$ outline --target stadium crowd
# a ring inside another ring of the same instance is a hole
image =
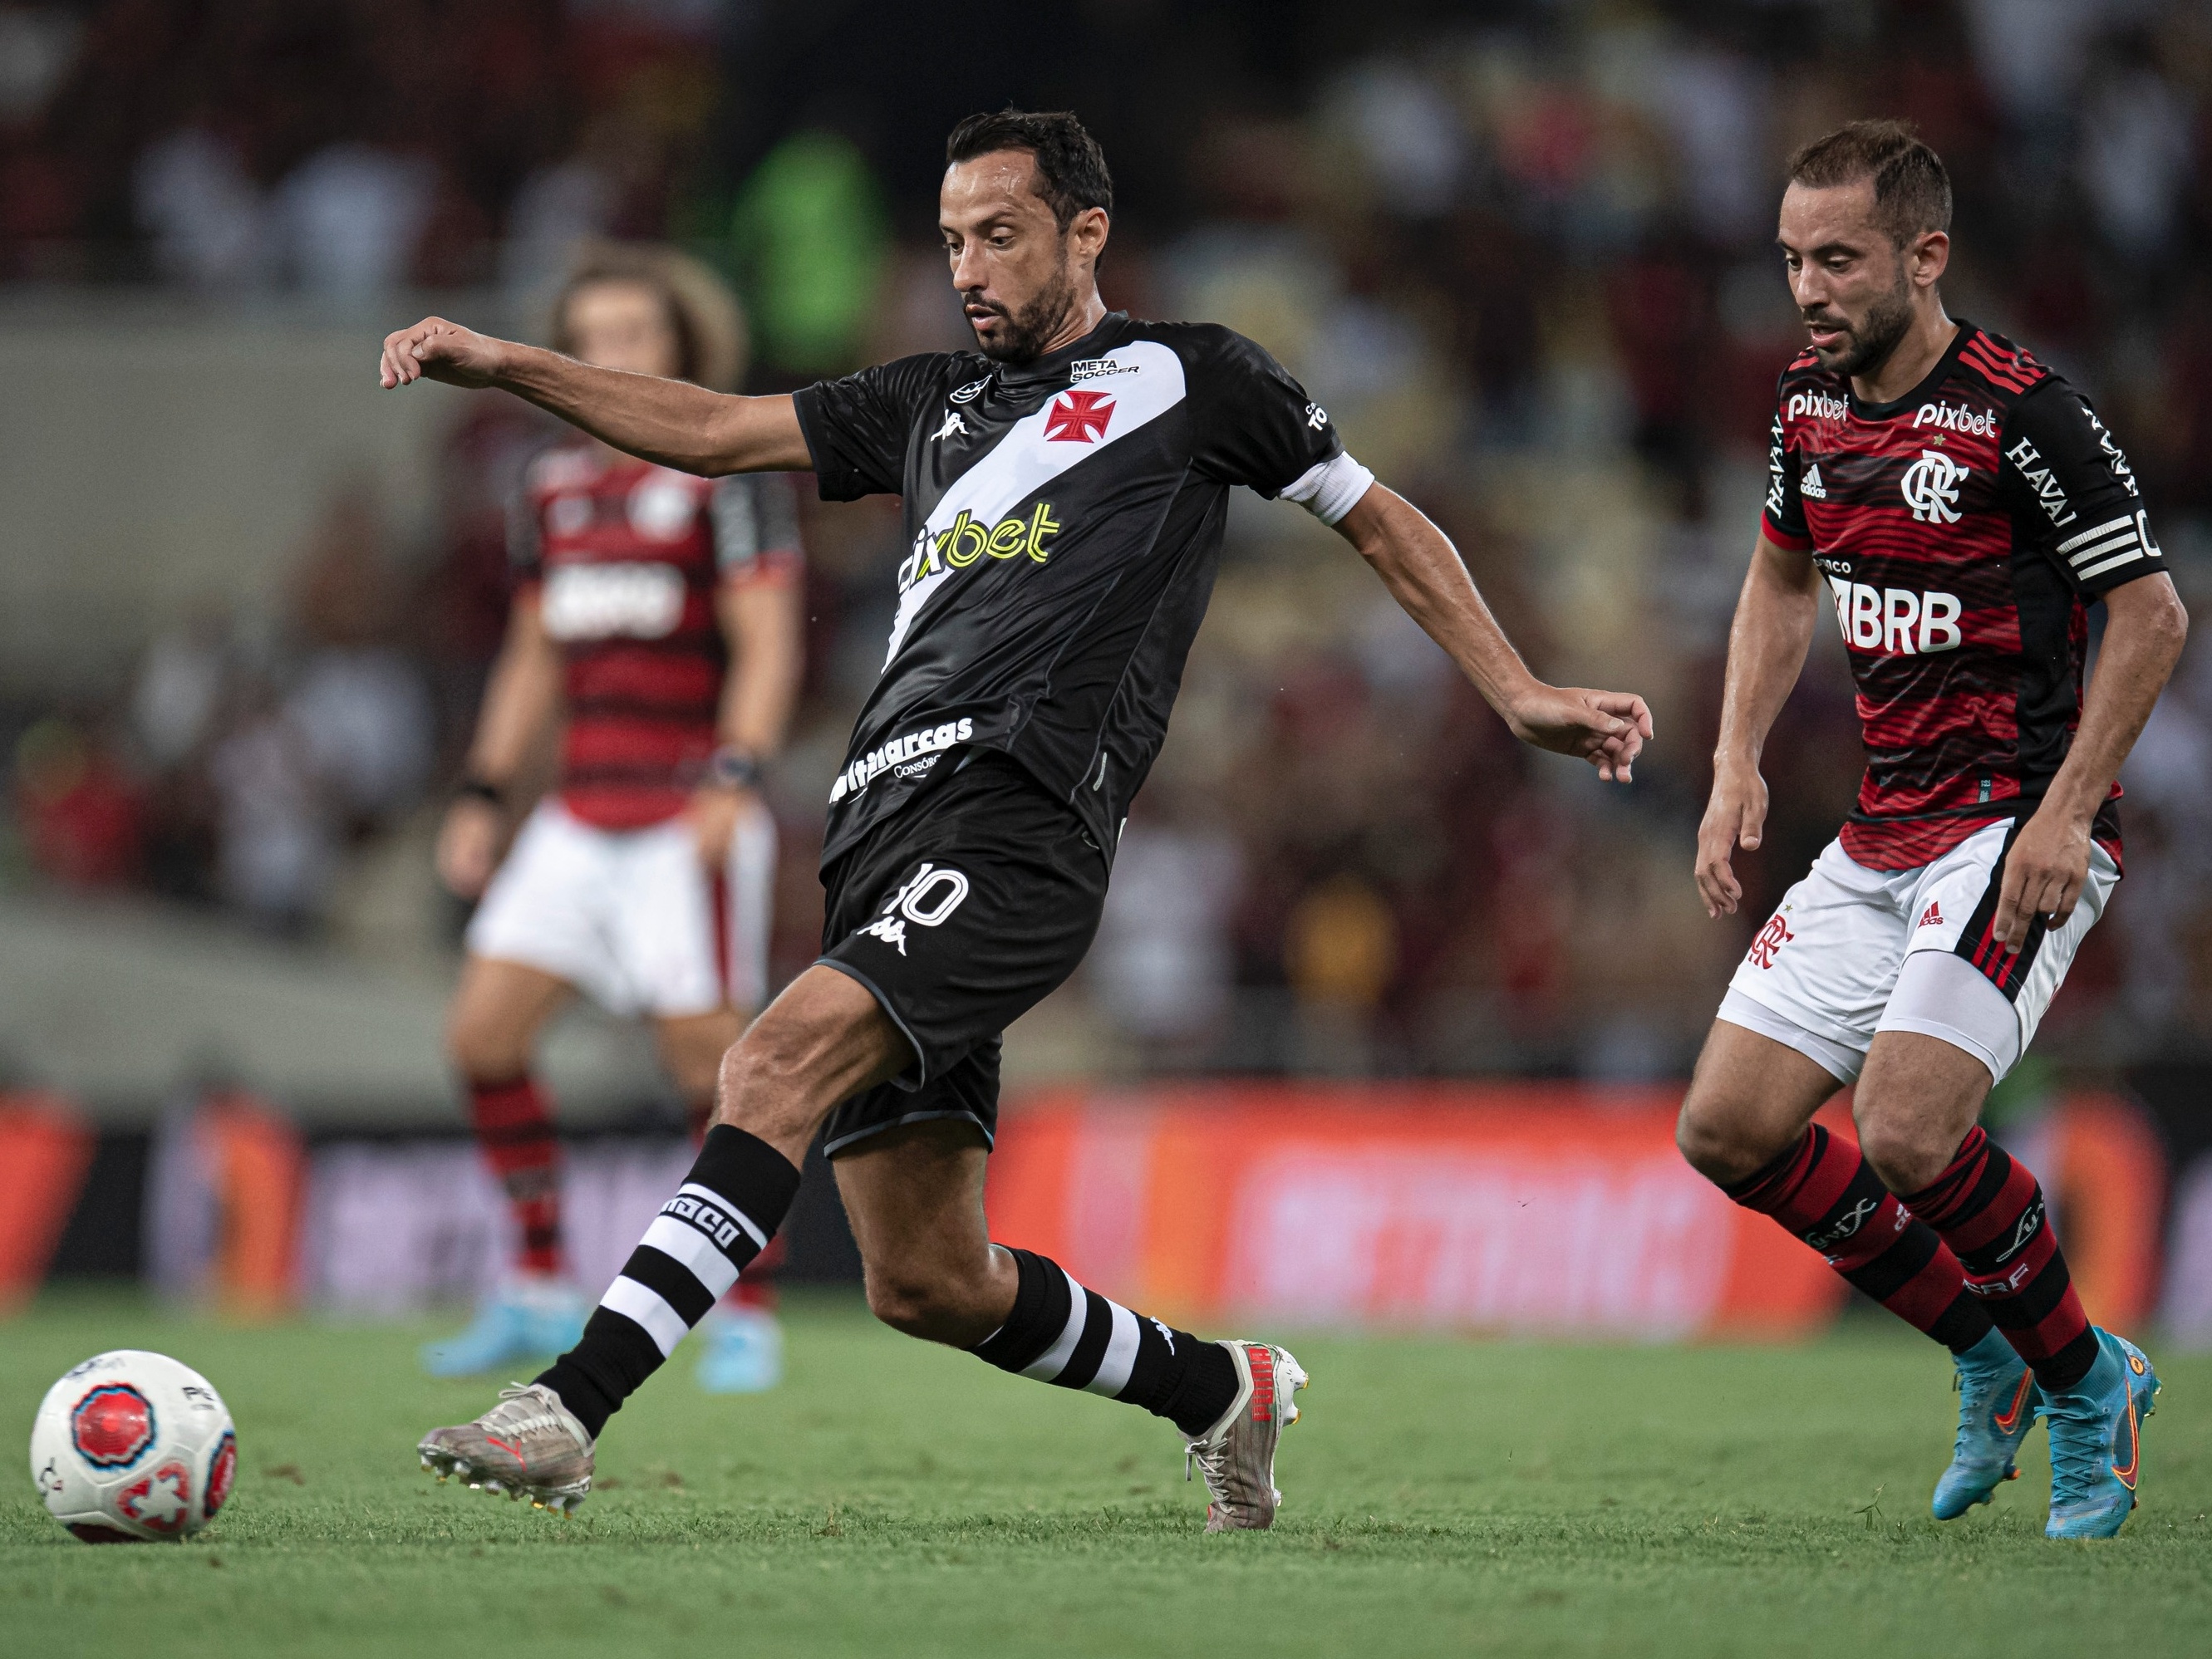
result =
[[[1246,501],[1165,752],[1125,835],[1103,934],[1078,991],[1115,1048],[1151,1066],[1385,1073],[1512,1070],[1626,1079],[1684,1073],[1734,957],[1846,810],[1863,762],[1840,646],[1827,634],[1766,756],[1777,816],[1739,918],[1707,922],[1689,883],[1729,615],[1757,519],[1774,380],[1797,336],[1771,240],[1781,158],[1798,142],[1855,114],[1906,115],[1944,155],[1960,185],[1949,309],[2024,341],[2092,392],[2132,458],[2185,599],[2212,598],[2212,30],[2201,6],[2140,0],[1948,0],[1757,4],[1496,5],[1465,22],[1402,22],[1389,51],[1309,66],[1287,104],[1227,99],[1175,128],[1166,202],[1130,191],[1104,272],[1109,302],[1146,314],[1219,319],[1267,343],[1328,407],[1356,453],[1450,531],[1511,633],[1552,675],[1644,691],[1660,732],[1627,799],[1516,746],[1357,562],[1301,515]],[[759,87],[734,7],[704,0],[528,0],[293,6],[254,0],[118,0],[0,12],[0,271],[20,282],[149,281],[228,291],[535,290],[590,236],[678,239],[728,270],[752,307],[763,385],[963,342],[910,163],[833,106],[760,143],[732,108]],[[178,617],[106,706],[17,711],[11,797],[23,871],[222,902],[279,927],[313,932],[359,850],[399,835],[450,782],[501,617],[501,499],[539,427],[520,406],[489,405],[453,432],[436,546],[394,546],[373,494],[339,494],[271,616]],[[2212,653],[2192,652],[2127,772],[2128,882],[2045,1026],[2046,1051],[2104,1061],[2198,1048],[2212,1032]],[[809,703],[775,793],[787,851],[777,964],[788,972],[811,956],[819,804],[890,622],[896,513],[871,501],[811,515]],[[1154,16],[1135,4],[1079,8],[1092,38]],[[436,34],[434,72],[409,47]]]

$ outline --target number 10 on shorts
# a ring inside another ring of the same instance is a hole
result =
[[[926,861],[886,903],[879,918],[857,932],[895,945],[902,956],[906,955],[906,927],[908,921],[923,927],[938,927],[959,907],[969,892],[969,880],[963,872]]]

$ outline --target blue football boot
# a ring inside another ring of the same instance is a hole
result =
[[[580,1292],[563,1282],[542,1280],[510,1283],[485,1302],[469,1327],[453,1337],[425,1345],[420,1352],[422,1367],[433,1377],[463,1377],[491,1372],[521,1360],[563,1353],[580,1341],[589,1307]]]
[[[2119,1531],[2136,1505],[2142,1420],[2152,1414],[2160,1382],[2143,1353],[2128,1340],[2095,1327],[2100,1352],[2095,1365],[2074,1389],[2044,1395],[2052,1462],[2052,1493],[2045,1536],[2055,1539],[2110,1538]]]
[[[704,1347],[695,1373],[699,1388],[710,1394],[742,1394],[763,1392],[774,1389],[781,1380],[783,1340],[780,1324],[774,1315],[758,1308],[717,1308],[710,1311],[699,1329]]]
[[[2042,1407],[2033,1376],[2001,1333],[1992,1328],[1971,1349],[1956,1355],[1954,1387],[1960,1397],[1960,1419],[1953,1461],[1940,1477],[1933,1495],[1932,1511],[1937,1520],[1956,1519],[1976,1505],[1990,1503],[1999,1483],[2018,1478],[2014,1458]]]

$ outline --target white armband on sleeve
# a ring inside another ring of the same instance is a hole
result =
[[[1334,526],[1357,504],[1374,482],[1374,473],[1346,453],[1340,453],[1331,460],[1316,465],[1279,493],[1282,498],[1304,505],[1325,525]]]

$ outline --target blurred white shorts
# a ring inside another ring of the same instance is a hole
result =
[[[770,912],[776,859],[776,832],[771,816],[760,809],[740,816],[724,866],[708,869],[687,827],[675,819],[638,830],[612,831],[583,823],[550,797],[532,812],[466,930],[466,947],[472,956],[521,963],[567,981],[617,1014],[683,1018],[729,1006],[755,1012],[766,999]]]
[[[2000,1080],[2024,1053],[2088,930],[2100,917],[2120,873],[2108,853],[2093,844],[2087,880],[2072,916],[2055,931],[2038,927],[2020,953],[2008,954],[1990,938],[2004,849],[2016,825],[2010,820],[1988,825],[1942,858],[1917,869],[1884,872],[1859,865],[1832,842],[1761,930],[1733,978],[1717,1017],[1804,1052],[1846,1085],[1856,1080],[1876,1030],[1905,1030],[1937,1037],[1974,1054]]]

